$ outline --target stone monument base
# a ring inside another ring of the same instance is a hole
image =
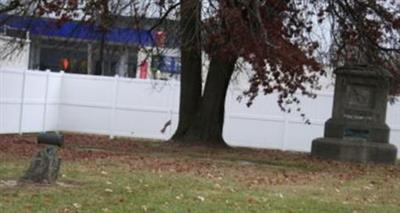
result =
[[[397,148],[393,144],[385,143],[370,142],[358,140],[345,139],[333,138],[318,138],[312,141],[312,148],[311,155],[319,157],[329,159],[345,161],[349,161],[365,163],[374,163],[395,164],[397,157]]]

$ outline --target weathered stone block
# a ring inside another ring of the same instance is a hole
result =
[[[29,167],[22,178],[21,177],[20,182],[37,183],[42,183],[51,184],[55,183],[58,177],[61,161],[58,155],[58,147],[54,146],[49,146],[37,153],[33,158]]]
[[[331,159],[336,160],[357,162],[366,163],[375,163],[394,164],[396,161],[397,149],[394,145],[386,143],[378,143],[355,140],[331,138],[317,138],[312,143],[312,155],[327,159]]]

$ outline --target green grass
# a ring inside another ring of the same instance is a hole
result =
[[[125,164],[119,164],[111,159],[105,160],[96,160],[65,162],[62,166],[60,181],[64,185],[50,186],[25,186],[9,187],[1,186],[0,191],[0,212],[12,213],[31,212],[400,212],[400,194],[399,181],[395,178],[388,181],[380,174],[374,173],[347,181],[338,182],[334,179],[327,179],[321,182],[310,182],[306,184],[261,185],[253,187],[237,181],[229,175],[222,179],[210,179],[191,172],[183,172],[153,171],[149,169],[135,169]],[[20,159],[18,160],[4,160],[0,165],[0,180],[15,180],[21,175],[29,159]],[[371,184],[371,182],[379,184],[379,187]],[[231,166],[236,165],[233,161]]]

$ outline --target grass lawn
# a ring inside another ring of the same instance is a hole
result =
[[[198,147],[169,147],[157,142],[147,142],[124,139],[109,141],[106,137],[68,134],[66,138],[66,145],[59,154],[63,160],[58,184],[53,186],[41,185],[16,185],[15,181],[21,176],[29,164],[30,158],[39,148],[34,142],[34,136],[0,136],[0,212],[177,212],[400,212],[400,166],[365,165],[316,160],[305,154],[283,152],[270,150],[231,149],[227,150],[217,150]]]

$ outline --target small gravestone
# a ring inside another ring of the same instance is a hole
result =
[[[386,70],[374,66],[360,65],[353,65],[339,68],[335,70],[336,78],[334,100],[332,116],[325,124],[325,128],[324,137],[316,139],[312,142],[312,155],[330,159],[361,162],[369,162],[394,164],[396,160],[397,150],[395,146],[389,143],[389,137],[390,129],[386,123],[386,116],[388,97],[388,93],[390,86],[391,74]]]
[[[56,133],[43,133],[38,135],[37,139],[38,143],[44,144],[48,145],[44,149],[38,152],[33,158],[29,167],[22,178],[18,181],[25,183],[39,183],[52,184],[56,182],[60,168],[61,160],[58,156],[58,152],[59,148],[63,145],[63,135]]]

